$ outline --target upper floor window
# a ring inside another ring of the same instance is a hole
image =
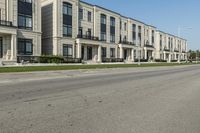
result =
[[[19,28],[28,29],[32,29],[32,16],[20,15],[18,15],[18,26]]]
[[[63,3],[63,14],[67,15],[72,16],[72,5],[68,3]]]
[[[72,26],[68,25],[63,25],[63,36],[68,37],[72,37]]]
[[[110,17],[110,26],[115,27],[115,18],[114,17]]]
[[[18,28],[27,29],[31,30],[32,28],[32,0],[18,0]]]
[[[125,32],[127,29],[127,25],[128,24],[124,23],[124,28]]]
[[[32,0],[19,0],[19,1],[28,3],[32,3]]]
[[[83,18],[83,9],[80,8],[79,11],[79,19],[82,20]]]
[[[88,22],[91,22],[92,18],[91,19],[92,15],[92,14],[89,10],[88,12]]]
[[[136,32],[136,25],[134,23],[132,26],[132,31],[135,32]]]
[[[106,15],[102,14],[101,15],[101,24],[106,24]]]

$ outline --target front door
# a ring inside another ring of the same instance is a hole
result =
[[[127,49],[125,49],[124,52],[124,58],[126,61],[127,57]]]
[[[82,46],[81,49],[81,59],[83,60],[84,59],[84,55],[85,51],[84,50],[84,46]]]
[[[1,36],[0,38],[0,58],[4,57],[3,56],[3,42]]]
[[[87,51],[87,53],[88,55],[87,54],[88,60],[92,60],[92,47],[88,46]]]

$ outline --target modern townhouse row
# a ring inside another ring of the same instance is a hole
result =
[[[49,55],[62,56],[71,59],[79,59],[84,61],[97,63],[102,62],[121,61],[132,62],[140,60],[143,61],[153,61],[160,60],[169,62],[173,60],[176,61],[187,60],[187,40],[181,38],[158,30],[156,27],[152,26],[131,18],[123,16],[120,14],[96,5],[92,5],[79,0],[4,0],[0,0],[0,58],[6,61],[16,62],[19,57],[34,57],[42,55]]]

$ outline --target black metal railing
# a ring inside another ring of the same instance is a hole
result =
[[[3,20],[0,20],[0,26],[4,26],[13,27],[13,26],[12,22]]]
[[[89,40],[100,41],[99,38],[100,37],[96,37],[87,35],[77,35],[77,38],[85,39]]]
[[[170,49],[166,48],[164,48],[164,51],[169,52],[170,52]]]
[[[133,43],[134,42],[122,41],[120,39],[119,43],[122,44],[133,45],[137,45]]]
[[[178,49],[174,49],[174,52],[179,52],[179,50]]]
[[[153,45],[145,44],[144,47],[153,48],[155,47]]]

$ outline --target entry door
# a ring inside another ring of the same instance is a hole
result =
[[[3,42],[1,36],[0,38],[0,58],[4,57],[3,56]]]
[[[124,58],[126,61],[127,57],[127,49],[125,49],[124,52]]]
[[[92,47],[89,47],[89,45],[87,51],[88,57],[87,55],[88,59],[88,60],[92,60]]]
[[[84,50],[84,46],[82,46],[81,51],[81,59],[83,60],[84,59],[84,55],[85,51]]]

